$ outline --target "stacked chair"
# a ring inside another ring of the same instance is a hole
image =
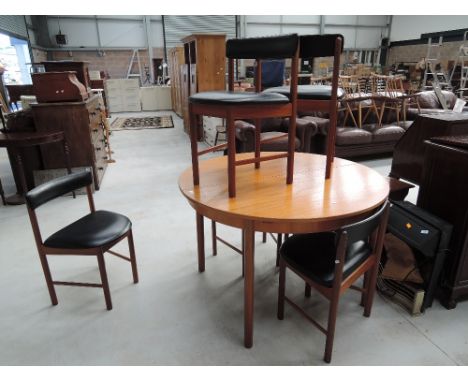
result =
[[[331,78],[331,85],[299,85],[297,89],[297,108],[298,112],[328,112],[330,121],[329,124],[327,144],[327,158],[325,176],[327,180],[331,174],[331,165],[333,161],[335,153],[336,129],[337,124],[338,102],[345,94],[343,90],[338,88],[340,59],[340,56],[343,50],[344,39],[342,35],[338,34],[331,34],[329,35],[308,35],[300,36],[300,58],[309,60],[322,57],[333,57],[333,70]],[[292,97],[291,91],[287,86],[268,88],[265,93],[276,93]],[[294,79],[291,74],[291,83]]]
[[[227,147],[228,165],[228,187],[229,197],[235,197],[236,193],[235,176],[235,167],[241,165],[255,164],[255,168],[259,168],[262,161],[283,158],[287,158],[287,176],[286,183],[290,185],[293,181],[295,138],[296,134],[297,94],[297,89],[299,45],[299,38],[297,34],[285,35],[285,36],[228,40],[226,46],[226,54],[229,60],[228,72],[229,78],[228,85],[229,91],[216,91],[197,93],[189,97],[189,106],[193,176],[194,185],[198,185],[200,180],[198,156]],[[260,128],[262,118],[287,117],[291,118],[288,134],[288,152],[284,153],[260,156]],[[291,80],[289,88],[290,97],[276,93],[262,93],[261,74],[261,59],[291,59]],[[198,118],[201,115],[223,118],[226,120],[227,143],[206,150],[198,151],[197,142],[197,132]],[[255,121],[256,129],[255,157],[242,160],[236,160],[235,145],[235,128],[234,123],[236,119],[247,119]],[[235,59],[255,59],[257,64],[255,92],[234,92],[234,63]]]

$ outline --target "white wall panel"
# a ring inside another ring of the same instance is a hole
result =
[[[428,16],[411,16],[399,15],[397,16],[393,16],[391,31],[391,41],[396,41],[414,39],[419,39],[422,34],[426,33],[446,31],[451,30],[468,28],[468,15],[458,16],[453,15],[435,16],[434,15]]]
[[[350,27],[346,28],[342,27],[325,27],[325,29],[324,33],[327,34],[342,34],[344,37],[344,48],[355,48],[356,42],[356,32],[355,28]]]
[[[283,15],[282,18],[284,24],[291,23],[296,23],[315,24],[319,24],[320,22],[320,16],[318,15]]]
[[[251,22],[255,22],[272,23],[280,23],[281,19],[281,15],[245,15],[247,23]]]
[[[143,15],[100,15],[99,18],[106,19],[104,18],[115,19],[130,19],[139,20],[141,21],[143,17]]]
[[[163,48],[164,47],[164,43],[163,28],[161,19],[158,21],[152,19],[151,24],[151,36],[153,47],[159,48]]]
[[[103,47],[142,47],[146,46],[146,39],[142,21],[141,20],[131,21],[99,20],[99,27],[101,38],[101,43]]]
[[[380,46],[381,38],[386,36],[386,34],[382,34],[383,29],[365,28],[356,28],[356,48],[360,48],[364,49],[375,48]]]
[[[75,47],[86,46],[96,47],[98,44],[95,21],[92,19],[87,20],[83,19],[70,19],[60,18],[60,31],[67,36],[68,43],[67,45]],[[59,23],[57,18],[49,18],[48,21],[49,33],[52,41],[55,45],[55,35],[59,33]]]
[[[359,15],[357,19],[357,23],[360,25],[370,25],[374,26],[377,25],[382,26],[386,26],[387,22],[388,22],[389,16],[383,15]]]
[[[325,18],[325,23],[334,24],[353,24],[353,25],[357,23],[357,16],[353,15],[326,15]]]
[[[244,37],[253,37],[268,36],[272,36],[281,34],[281,29],[279,24],[277,25],[267,25],[251,24],[247,24],[246,36]]]
[[[283,26],[282,27],[282,33],[285,34],[296,33],[301,35],[308,34],[319,34],[320,32],[320,27],[318,26],[299,26],[295,25],[287,26],[289,25],[285,25]]]

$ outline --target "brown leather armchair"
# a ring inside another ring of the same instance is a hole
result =
[[[433,90],[429,90],[417,93],[420,110],[419,110],[411,106],[408,110],[407,115],[409,119],[415,119],[420,114],[434,114],[447,112],[443,108],[436,94]],[[452,110],[456,103],[457,97],[454,93],[450,91],[442,90],[442,94],[443,94],[446,100],[448,109]]]
[[[272,140],[268,139],[287,133],[289,126],[289,118],[271,118],[262,120],[261,135],[261,140],[269,140],[261,144],[261,151],[287,151],[287,136]],[[310,152],[312,140],[318,129],[317,124],[313,121],[297,118],[296,121],[296,151],[301,152]],[[236,152],[249,152],[254,151],[254,142],[255,126],[249,121],[238,120],[235,122],[236,132]]]

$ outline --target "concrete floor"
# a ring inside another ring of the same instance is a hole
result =
[[[291,308],[286,306],[285,321],[276,320],[278,275],[275,265],[275,246],[271,239],[264,245],[257,234],[255,287],[256,291],[254,347],[248,350],[243,347],[243,286],[240,257],[220,244],[218,257],[210,256],[208,231],[206,272],[199,275],[197,268],[194,212],[179,192],[177,182],[179,174],[190,165],[189,141],[182,128],[182,121],[174,115],[176,129],[120,131],[111,136],[117,162],[109,166],[100,191],[95,194],[96,207],[126,214],[133,221],[140,280],[139,284],[132,284],[130,264],[112,256],[106,258],[114,309],[106,312],[102,289],[57,287],[59,306],[51,306],[25,207],[0,206],[0,365],[322,365],[325,337]],[[370,319],[363,318],[358,294],[350,290],[340,303],[332,365],[468,365],[468,303],[460,303],[455,310],[448,311],[437,302],[422,316],[412,317],[404,310],[377,295]],[[75,200],[67,197],[59,198],[38,210],[43,237],[87,212],[86,197],[80,196]],[[53,276],[60,280],[97,281],[99,276],[95,259],[83,257],[50,257]],[[303,283],[288,273],[287,292],[324,323],[328,305],[319,295],[313,295],[309,300],[303,297]],[[6,154],[3,149],[0,153],[0,176],[8,194],[15,190]],[[219,233],[240,245],[240,231],[220,226]],[[390,159],[364,162],[384,174],[388,174]],[[415,200],[415,191],[409,198]]]

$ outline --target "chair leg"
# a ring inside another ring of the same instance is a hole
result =
[[[98,264],[101,277],[103,292],[104,290],[104,294],[107,310],[112,310],[112,304],[109,287],[104,259],[104,257],[103,253],[101,253],[97,255]]]
[[[198,150],[197,139],[198,141],[197,132],[198,128],[197,123],[197,115],[193,112],[191,104],[189,102],[189,115],[191,147],[192,161],[192,165],[193,179],[194,185],[199,185],[199,169],[198,154]]]
[[[406,124],[406,115],[407,101],[405,100],[403,100],[402,106],[402,110],[403,122],[405,126]]]
[[[255,123],[255,157],[256,159],[260,158],[261,144],[260,145],[261,137],[261,120],[256,118]],[[260,168],[260,162],[255,162],[255,167],[256,169]]]
[[[262,235],[262,242],[265,243],[266,243],[267,239],[267,234],[265,231]]]
[[[360,304],[363,308],[365,306],[365,302],[367,297],[367,293],[366,292],[368,287],[369,281],[369,271],[365,272],[367,273],[364,273],[363,283],[363,287],[364,291],[361,294],[361,299]]]
[[[213,219],[211,223],[212,233],[212,246],[213,256],[216,256],[217,254],[217,236],[216,227],[216,223]]]
[[[377,262],[374,266],[374,268],[367,272],[370,272],[368,285],[367,289],[365,305],[364,310],[364,316],[366,317],[370,317],[373,301],[376,285],[378,275],[379,263]]]
[[[130,254],[131,263],[133,278],[134,283],[138,283],[139,281],[136,258],[134,245],[133,234],[131,228],[128,235],[128,242]]]
[[[295,150],[296,128],[296,115],[292,115],[290,118],[290,122],[288,132],[288,146],[287,169],[287,175],[286,184],[293,184],[294,170],[294,160]]]
[[[337,316],[337,312],[339,300],[339,294],[334,294],[332,299],[330,301],[329,315],[328,319],[327,330],[326,346],[325,347],[324,360],[326,363],[330,363],[332,354],[334,339],[335,329]]]
[[[46,255],[43,253],[39,253],[39,255],[44,274],[49,293],[51,299],[52,305],[57,305],[58,301],[54,285],[52,279],[51,274]]]
[[[279,279],[278,298],[277,317],[279,320],[283,320],[284,318],[285,293],[286,268],[285,263],[282,259],[280,259],[279,264],[280,269],[279,272]]]
[[[228,165],[228,189],[229,197],[231,198],[236,196],[236,181],[235,158],[236,154],[235,143],[236,136],[235,135],[235,130],[234,121],[230,114],[227,118],[227,129],[228,133],[227,137]]]
[[[311,286],[307,283],[305,283],[305,297],[307,297],[307,298],[311,296]]]
[[[280,232],[277,237],[277,250],[276,265],[278,268],[280,261],[280,248],[282,244],[282,235]]]
[[[2,186],[1,179],[0,180],[0,196],[2,200],[3,205],[6,205],[6,203],[4,191]]]
[[[361,128],[362,128],[362,108],[360,104],[358,107],[358,127]]]

